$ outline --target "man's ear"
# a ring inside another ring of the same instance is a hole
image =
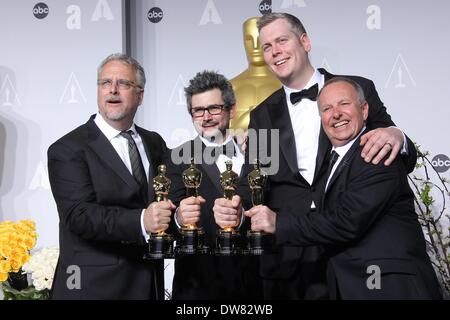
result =
[[[139,105],[141,105],[143,101],[144,95],[144,91],[142,88],[138,94],[139,96]]]
[[[230,119],[233,119],[236,113],[236,104],[235,104],[231,106],[230,113]]]
[[[368,117],[368,113],[369,107],[367,101],[365,101],[361,107],[362,108],[362,112],[364,120],[365,121],[366,121]]]
[[[299,38],[299,40],[301,44],[306,52],[310,52],[311,48],[311,42],[309,36],[308,37],[307,33],[303,33]]]

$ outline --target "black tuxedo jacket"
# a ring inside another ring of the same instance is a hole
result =
[[[258,276],[258,269],[257,258],[240,256],[216,256],[212,255],[199,255],[179,257],[175,260],[175,269],[172,296],[173,300],[186,300],[201,299],[205,300],[230,299],[249,299],[262,297],[261,283],[257,280]],[[185,152],[195,155],[196,167],[203,173],[199,193],[207,201],[202,205],[200,220],[197,225],[205,231],[205,243],[214,251],[216,240],[216,234],[220,227],[215,222],[212,208],[216,199],[223,197],[223,190],[220,184],[220,173],[217,165],[204,163],[202,156],[204,145],[198,137],[196,139],[189,141],[167,153],[167,157],[164,161],[167,166],[167,176],[172,182],[169,197],[177,207],[182,199],[186,198],[186,189],[182,180],[182,174],[190,165],[190,156],[185,157],[185,162],[181,164],[174,164],[170,156],[179,157],[187,156]],[[244,222],[239,231],[244,235],[249,226],[248,221]],[[171,233],[175,235],[180,235],[172,218]],[[194,150],[193,145],[201,147]]]
[[[320,201],[325,181],[324,177],[327,166],[329,152],[332,147],[322,128],[320,133],[318,151],[316,158],[316,166],[313,181],[311,185],[299,174],[297,162],[295,138],[286,100],[285,91],[281,88],[275,92],[250,113],[249,129],[267,129],[268,136],[272,129],[278,129],[280,138],[279,145],[279,150],[272,150],[270,137],[267,137],[268,144],[258,146],[262,148],[267,148],[267,154],[274,152],[279,153],[279,168],[277,172],[269,176],[269,190],[266,195],[266,204],[281,216],[286,212],[295,212],[299,215],[309,211],[313,200],[317,207]],[[278,254],[263,256],[261,260],[261,276],[265,279],[276,281],[282,279],[294,284],[296,288],[287,291],[297,291],[297,294],[284,297],[297,299],[308,298],[313,299],[323,297],[322,289],[314,292],[316,285],[324,282],[323,273],[317,264],[321,255],[322,247],[311,247],[305,248],[290,246],[283,246],[278,249]],[[369,105],[369,114],[366,126],[370,129],[395,125],[379,97],[372,81],[363,77],[347,76],[360,84],[364,91],[366,99]],[[414,144],[408,139],[409,156],[403,160],[408,171],[413,171],[416,160],[416,154]],[[324,75],[326,81],[336,76],[329,73],[322,69],[318,69]],[[246,175],[253,169],[247,165],[245,169]],[[249,205],[247,196],[247,205]]]
[[[358,138],[341,161],[330,180],[327,190],[323,197],[323,204],[320,211],[311,213],[280,215],[277,219],[276,239],[278,243],[307,246],[314,245],[324,245],[325,254],[329,259],[327,265],[328,282],[331,298],[354,299],[436,299],[440,298],[438,282],[425,249],[425,240],[414,209],[414,196],[408,184],[407,174],[400,158],[388,167],[381,163],[376,165],[366,163],[360,156],[361,149]],[[380,272],[379,288],[372,288],[376,283],[373,276],[377,271],[371,268],[377,268]]]
[[[156,286],[156,282],[162,284],[161,279],[155,277],[155,272],[163,275],[162,262],[147,263],[142,260],[145,241],[142,235],[140,220],[142,211],[154,197],[151,187],[147,198],[140,191],[137,183],[111,144],[96,125],[92,116],[87,123],[70,132],[50,146],[48,150],[48,166],[50,183],[57,206],[60,220],[59,227],[60,255],[53,285],[53,299],[153,299],[157,297],[156,293],[164,289]],[[141,136],[151,165],[149,181],[153,178],[155,168],[161,163],[163,154],[167,149],[165,142],[159,135],[135,126]],[[71,266],[79,267],[79,281],[75,280],[76,273]],[[72,287],[79,283],[73,290],[67,287],[72,282]]]

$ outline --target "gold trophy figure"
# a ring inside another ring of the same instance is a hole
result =
[[[222,228],[218,232],[216,242],[216,254],[221,255],[228,255],[235,254],[239,252],[239,235],[234,229],[235,226],[227,226]],[[224,192],[224,198],[231,200],[236,193],[236,189],[239,182],[239,177],[232,169],[232,161],[226,161],[226,169],[220,176],[220,182]]]
[[[172,258],[173,256],[173,239],[172,235],[165,233],[165,230],[159,230],[158,232],[150,234],[149,245],[149,251],[143,258],[153,260],[153,259]],[[158,172],[157,176],[152,180],[156,196],[155,199],[158,202],[163,201],[167,201],[171,183],[170,179],[165,176],[166,170],[166,165],[159,165],[157,170]]]
[[[202,228],[198,228],[196,224],[189,224],[182,227],[181,230],[181,243],[176,249],[176,254],[186,255],[199,253],[204,254],[209,252],[209,248],[204,245],[204,233]],[[182,179],[184,184],[186,188],[186,193],[187,197],[197,197],[201,182],[202,174],[200,170],[195,167],[194,158],[191,158],[191,163],[189,168],[182,172]]]
[[[247,130],[249,122],[250,111],[263,101],[270,95],[281,87],[281,83],[272,73],[265,62],[263,56],[263,52],[260,45],[257,24],[259,17],[253,17],[246,20],[243,25],[243,31],[244,45],[248,62],[248,68],[234,78],[230,80],[236,97],[236,114],[230,122],[231,129],[238,129]]]
[[[260,168],[260,164],[258,160],[256,160],[254,166],[254,170],[249,173],[248,177],[248,181],[251,192],[252,205],[254,206],[263,205],[264,201],[264,189],[266,185],[267,181],[267,176]],[[247,233],[247,249],[244,253],[251,255],[259,255],[263,254],[267,245],[268,238],[268,234],[264,232],[258,231],[253,231],[249,230]]]

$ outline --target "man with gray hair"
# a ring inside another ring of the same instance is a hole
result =
[[[252,229],[276,234],[277,245],[306,246],[322,245],[325,249],[327,281],[330,299],[440,299],[439,285],[427,253],[424,236],[414,209],[414,195],[408,184],[407,173],[400,158],[395,158],[393,163],[386,167],[381,161],[377,164],[367,163],[359,155],[364,148],[359,145],[362,135],[367,132],[366,125],[369,109],[363,90],[359,84],[349,78],[335,77],[325,83],[318,96],[318,103],[322,126],[332,145],[331,158],[325,178],[326,183],[320,210],[299,213],[294,211],[278,215],[266,206],[254,207],[245,213],[252,219]]]
[[[143,259],[147,233],[168,229],[173,204],[169,201],[153,202],[154,192],[149,185],[167,149],[165,142],[157,133],[145,130],[134,124],[135,114],[143,99],[145,83],[145,71],[136,60],[119,53],[108,56],[98,67],[97,92],[98,113],[92,116],[87,122],[64,136],[50,146],[48,150],[48,167],[50,183],[57,206],[60,220],[59,227],[60,255],[53,283],[52,299],[164,299],[163,270],[162,260],[147,263]]]

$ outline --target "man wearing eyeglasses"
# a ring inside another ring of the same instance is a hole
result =
[[[212,208],[215,199],[223,197],[223,190],[220,184],[220,173],[226,170],[225,162],[231,160],[233,164],[232,170],[240,175],[244,159],[244,155],[228,131],[230,119],[236,114],[236,100],[231,84],[223,75],[210,71],[204,71],[196,74],[185,89],[188,109],[194,127],[198,134],[196,138],[187,142],[168,153],[167,174],[173,183],[169,197],[177,206],[173,220],[173,227],[177,229],[194,224],[203,229],[205,236],[205,244],[214,250],[218,225],[234,226],[242,231],[243,227],[241,221],[243,217],[240,210],[232,210],[221,219],[215,220]],[[176,300],[190,300],[195,299],[214,300],[219,299],[260,298],[262,290],[255,281],[258,270],[254,261],[249,258],[240,256],[225,256],[203,255],[185,255],[176,259],[173,285],[172,298]],[[182,180],[182,173],[189,167],[191,158],[194,158],[195,166],[203,173],[198,197],[186,197],[186,189]]]
[[[48,152],[49,179],[60,217],[60,255],[53,283],[53,299],[163,299],[163,268],[162,261],[147,263],[142,260],[147,232],[155,232],[167,229],[173,205],[170,201],[154,202],[154,191],[149,186],[155,171],[167,149],[165,142],[157,133],[145,130],[134,124],[134,116],[143,99],[145,83],[145,71],[137,61],[123,54],[114,54],[107,57],[98,67],[98,113],[92,116],[87,122],[63,137],[50,146]]]

